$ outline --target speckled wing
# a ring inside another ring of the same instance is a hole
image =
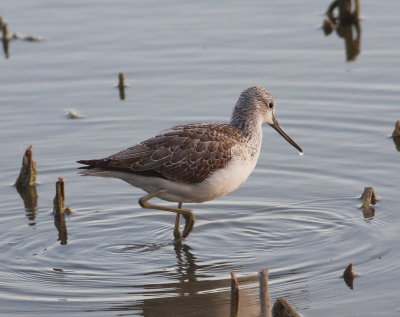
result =
[[[190,184],[199,183],[216,170],[224,167],[228,164],[232,157],[232,149],[238,142],[244,142],[244,137],[240,131],[230,125],[224,124],[188,124],[174,127],[163,132],[158,135],[143,142],[137,145],[126,149],[101,160],[97,160],[92,166],[101,167],[108,170],[115,170],[146,175],[156,175],[169,180]]]

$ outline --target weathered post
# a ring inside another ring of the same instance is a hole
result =
[[[125,94],[125,86],[126,88],[125,81],[125,74],[121,72],[118,76],[119,80],[118,86],[119,92],[120,101],[121,100],[125,100],[126,95]]]
[[[22,164],[18,178],[16,179],[15,186],[18,187],[25,187],[33,185],[36,183],[36,163],[33,159],[32,145],[30,145],[26,150],[23,157],[22,162]]]
[[[260,290],[259,294],[260,298],[261,313],[260,316],[263,317],[272,317],[271,314],[270,296],[269,292],[268,281],[268,270],[269,269],[265,268],[259,272],[259,278]]]
[[[231,300],[230,313],[230,317],[236,317],[238,316],[239,304],[239,287],[237,277],[235,273],[233,272],[231,272]]]
[[[353,273],[353,267],[351,262],[346,268],[344,271],[343,276],[345,282],[347,286],[351,289],[353,289],[353,283],[355,275],[354,271]]]

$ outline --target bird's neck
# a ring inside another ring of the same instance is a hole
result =
[[[250,110],[246,109],[246,110],[235,107],[230,123],[230,125],[241,131],[249,140],[253,139],[257,139],[261,140],[262,136],[262,120],[258,114]]]

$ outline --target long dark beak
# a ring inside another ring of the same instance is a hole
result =
[[[298,145],[296,143],[283,129],[278,122],[275,117],[274,115],[273,118],[273,124],[270,124],[281,136],[293,146],[301,153],[303,153],[303,152],[302,148]]]

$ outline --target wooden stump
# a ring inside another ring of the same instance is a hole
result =
[[[395,128],[392,133],[392,136],[393,138],[400,137],[400,120],[395,123]]]
[[[371,206],[376,204],[376,197],[374,191],[372,187],[365,187],[362,195],[361,198],[363,202],[362,203],[362,208],[365,209],[369,209]]]
[[[353,289],[353,283],[355,275],[354,271],[353,273],[353,267],[351,262],[346,268],[343,274],[343,277],[346,284],[350,289]]]
[[[274,303],[274,304],[272,308],[272,316],[275,317],[301,317],[297,312],[293,306],[286,300],[283,298],[277,298]]]
[[[32,145],[30,145],[26,150],[23,157],[21,169],[18,178],[16,179],[15,186],[20,188],[23,187],[27,187],[35,184],[36,182],[36,163],[33,159]]]
[[[119,92],[120,101],[121,100],[125,100],[126,97],[125,92],[125,86],[126,88],[125,81],[125,74],[121,72],[118,76],[119,80],[118,86]]]
[[[230,313],[230,317],[236,317],[238,316],[239,304],[239,290],[238,281],[235,273],[233,272],[231,272],[231,300]]]
[[[260,298],[260,308],[261,312],[260,316],[263,317],[272,317],[271,314],[270,296],[269,292],[268,281],[268,269],[264,268],[259,273],[259,278],[260,290],[259,294]]]

